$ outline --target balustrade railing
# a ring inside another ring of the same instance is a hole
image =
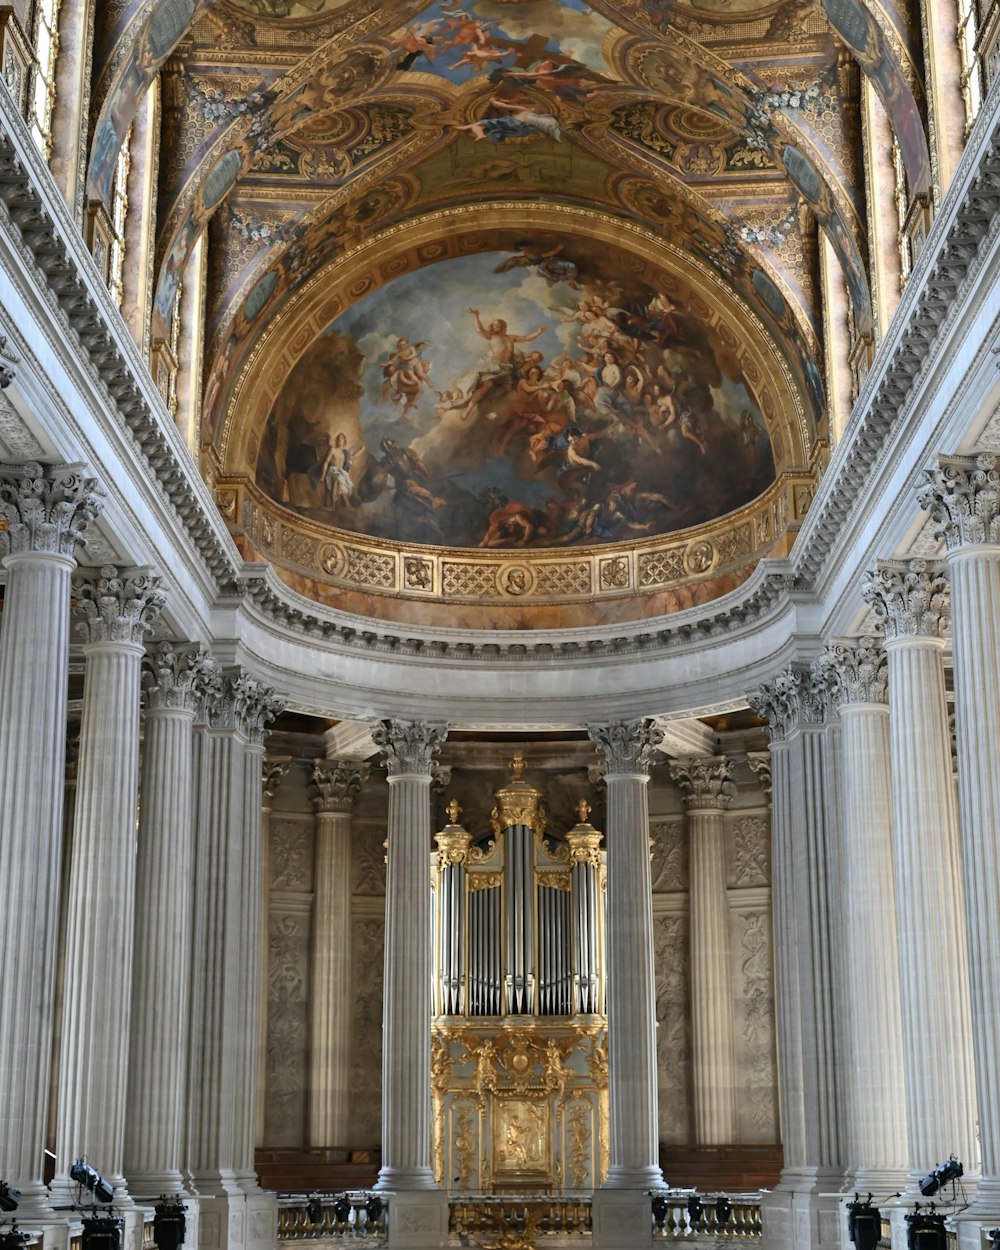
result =
[[[652,1216],[654,1224],[654,1238],[658,1240],[692,1240],[703,1238],[738,1241],[761,1240],[762,1234],[761,1211],[761,1198],[759,1193],[733,1194],[702,1194],[689,1190],[670,1190],[652,1195]]]
[[[388,1205],[382,1197],[367,1191],[352,1191],[338,1194],[323,1193],[278,1195],[278,1241],[319,1240],[350,1240],[375,1245],[385,1244],[387,1234]]]
[[[587,1199],[552,1196],[491,1195],[454,1198],[450,1201],[449,1233],[461,1237],[488,1235],[504,1241],[511,1237],[528,1243],[534,1235],[590,1234],[592,1227],[591,1201]]]

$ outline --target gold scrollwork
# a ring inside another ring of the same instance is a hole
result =
[[[468,890],[471,892],[499,887],[501,883],[501,872],[481,872],[473,871],[468,874]]]

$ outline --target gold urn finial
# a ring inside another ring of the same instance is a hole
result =
[[[577,805],[576,809],[579,823],[585,823],[592,809],[590,803],[585,799],[581,799]]]
[[[544,833],[546,821],[542,805],[542,792],[529,784],[523,777],[527,763],[522,752],[518,750],[507,764],[512,778],[496,792],[496,805],[490,815],[494,836],[499,836],[505,828],[515,825],[526,825],[532,828],[536,836],[541,837]]]
[[[578,824],[566,834],[566,839],[569,850],[569,858],[571,865],[580,864],[589,864],[596,868],[600,866],[600,848],[603,835],[590,824],[588,818],[592,809],[590,803],[585,799],[581,799],[576,806]]]
[[[452,799],[448,804],[446,808],[446,812],[450,824],[454,825],[458,824],[458,819],[461,814],[462,809],[456,799]]]
[[[517,782],[521,781],[527,765],[522,752],[517,752],[509,763],[509,767],[513,775],[513,780]]]

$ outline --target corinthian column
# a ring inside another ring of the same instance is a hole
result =
[[[261,837],[262,853],[261,874],[260,933],[259,1026],[257,1066],[257,1116],[255,1141],[258,1148],[265,1144],[266,1110],[268,1011],[270,967],[270,928],[271,836],[270,831],[272,802],[282,781],[289,771],[290,764],[265,757],[262,764],[261,785]]]
[[[143,680],[146,696],[145,729],[140,796],[132,1008],[125,1134],[125,1172],[134,1198],[182,1192],[181,1151],[188,1026],[194,799],[192,784],[192,731],[196,711],[207,684],[217,677],[217,664],[196,644],[160,643],[145,658]]]
[[[42,1176],[49,1098],[64,788],[69,612],[72,572],[81,531],[100,512],[94,481],[81,475],[77,466],[0,466],[0,515],[6,523],[6,581],[0,648],[0,757],[4,762],[5,785],[0,786],[0,948],[4,957],[0,982],[0,1106],[0,1177],[22,1193],[19,1215],[23,1220],[52,1213]]]
[[[767,718],[771,730],[773,905],[781,1119],[784,1161],[781,1183],[764,1204],[765,1237],[769,1244],[810,1248],[835,1243],[836,1222],[825,1217],[837,1204],[829,1195],[841,1181],[840,1111],[837,1088],[835,918],[838,905],[830,755],[825,740],[826,701],[823,691],[806,668],[794,664],[748,698],[751,707]],[[819,1241],[810,1240],[817,1228]]]
[[[845,923],[842,928],[847,1052],[841,1065],[847,1114],[846,1156],[856,1167],[851,1183],[857,1190],[892,1190],[906,1183],[907,1129],[895,899],[889,747],[888,668],[880,638],[835,640],[819,663],[842,723],[842,868]]]
[[[1000,938],[996,929],[1000,908],[1000,847],[996,833],[1000,825],[1000,472],[1000,458],[990,452],[974,457],[939,457],[939,469],[925,471],[926,485],[918,499],[936,522],[938,535],[945,537],[951,588],[952,634],[960,812],[960,837],[964,874],[972,1015],[982,1176],[973,1210],[993,1223],[1000,1212],[1000,1082],[997,1022],[1000,1018]]]
[[[138,785],[140,679],[144,637],[163,604],[158,579],[143,571],[121,573],[109,565],[95,577],[74,579],[80,631],[85,639],[86,668],[66,928],[63,1013],[57,1111],[57,1173],[51,1190],[58,1205],[69,1205],[74,1187],[67,1173],[74,1160],[86,1155],[116,1190],[116,1201],[123,1201],[125,1094],[127,1084],[135,887],[136,806]]]
[[[430,1069],[433,957],[431,935],[431,858],[430,790],[433,762],[446,734],[443,727],[389,719],[376,725],[372,738],[385,755],[389,786],[383,1025],[383,1070],[382,1163],[377,1188],[394,1192],[437,1190],[431,1164],[431,1098]]]
[[[920,560],[879,562],[863,593],[884,626],[889,675],[890,741],[897,925],[899,947],[911,1186],[953,1152],[968,1165],[975,1157],[975,1099],[968,971],[959,858],[957,819],[948,727],[941,632],[947,616],[947,585],[941,570]]]
[[[681,789],[688,815],[690,854],[690,919],[693,1068],[695,1133],[697,1144],[731,1144],[737,1141],[736,1078],[734,1056],[725,832],[722,820],[735,792],[729,760],[724,757],[701,757],[670,762],[671,777]]]
[[[368,774],[368,765],[349,761],[314,761],[310,785],[316,817],[313,940],[312,1031],[310,1055],[310,1090],[309,1145],[319,1148],[347,1146],[350,1083],[351,961],[351,814]]]
[[[588,726],[588,732],[602,759],[607,789],[607,997],[609,1068],[610,1164],[605,1189],[644,1190],[664,1184],[658,1161],[655,990],[649,826],[647,795],[649,759],[657,741],[651,720]]]

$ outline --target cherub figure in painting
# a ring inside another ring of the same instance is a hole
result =
[[[425,341],[412,345],[406,338],[398,338],[393,353],[381,364],[384,380],[382,391],[383,401],[391,400],[401,406],[401,414],[405,420],[410,421],[409,414],[416,409],[418,403],[426,388],[431,384],[430,363],[423,358],[421,353],[429,344]]]

